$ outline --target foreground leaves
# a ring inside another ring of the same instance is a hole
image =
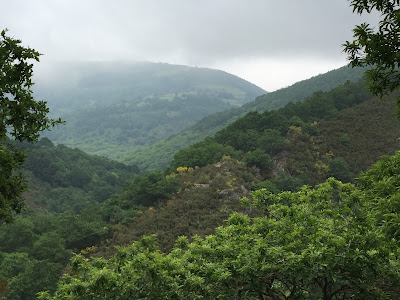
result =
[[[350,184],[344,184],[332,178],[314,188],[305,187],[297,193],[287,192],[275,195],[265,190],[254,191],[252,200],[244,199],[245,203],[264,208],[266,213],[264,217],[252,218],[236,213],[229,218],[225,226],[217,228],[216,233],[205,238],[195,237],[191,243],[184,236],[178,239],[174,248],[169,254],[163,254],[158,250],[154,236],[146,237],[128,247],[120,248],[115,256],[109,260],[99,259],[89,260],[78,255],[72,260],[75,274],[64,276],[53,296],[45,292],[40,295],[40,299],[233,299],[395,299],[400,291],[396,240],[389,237],[386,229],[376,222],[380,208],[370,191],[365,192]],[[381,184],[377,181],[371,184]]]

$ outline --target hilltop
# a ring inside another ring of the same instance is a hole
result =
[[[300,102],[314,93],[318,91],[328,91],[333,88],[348,81],[356,82],[363,76],[364,68],[352,68],[345,66],[343,67],[296,83],[291,86],[259,96],[255,100],[245,104],[243,106],[215,113],[207,116],[176,134],[147,146],[140,147],[123,155],[119,160],[124,163],[137,165],[143,169],[161,169],[169,164],[172,160],[174,155],[177,151],[203,139],[207,136],[211,136],[220,130],[241,117],[252,111],[263,111],[281,108],[289,102]]]
[[[178,132],[191,125],[196,121],[210,114],[242,105],[267,92],[260,88],[236,76],[217,70],[159,63],[142,62],[134,63],[114,63],[87,62],[64,65],[55,65],[46,72],[40,73],[35,86],[36,97],[47,100],[52,114],[65,120],[66,124],[57,128],[46,134],[53,142],[79,148],[89,153],[115,158],[140,146],[148,145]]]

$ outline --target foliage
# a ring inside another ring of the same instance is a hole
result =
[[[93,63],[73,63],[67,67],[54,64],[53,68],[57,73],[49,80],[43,81],[34,92],[49,99],[51,109],[68,121],[67,125],[56,129],[45,135],[57,144],[61,143],[71,147],[77,147],[89,153],[100,155],[115,159],[131,150],[154,142],[179,132],[207,115],[241,105],[266,92],[260,88],[242,79],[222,71],[158,63]]]
[[[78,252],[97,243],[109,234],[109,227],[93,209],[88,209],[78,215],[71,212],[60,214],[19,215],[12,223],[0,225],[0,278],[3,278],[3,283],[7,282],[4,299],[11,300],[22,300],[35,299],[37,292],[45,289],[54,290],[59,276],[66,267],[73,252]]]
[[[399,293],[396,248],[384,238],[380,229],[374,225],[374,215],[364,197],[364,193],[353,186],[330,179],[314,189],[306,187],[296,193],[285,192],[277,195],[261,191],[253,192],[254,203],[262,206],[264,202],[270,203],[266,208],[269,216],[252,218],[236,213],[231,216],[226,225],[217,229],[216,233],[205,238],[195,237],[192,243],[182,237],[178,239],[173,250],[167,255],[160,253],[153,238],[145,237],[131,246],[119,249],[116,255],[109,260],[97,259],[90,261],[80,256],[75,257],[72,262],[76,274],[63,277],[54,296],[42,292],[40,299],[177,299],[396,299]]]
[[[347,41],[344,45],[344,50],[348,55],[348,59],[352,66],[369,66],[372,68],[366,71],[367,78],[369,79],[369,89],[376,95],[382,96],[397,89],[400,83],[400,76],[399,65],[400,59],[398,54],[400,49],[399,43],[400,37],[400,20],[399,16],[400,2],[396,0],[352,0],[351,4],[353,11],[361,15],[363,12],[370,13],[377,10],[382,16],[376,31],[370,25],[366,23],[356,26],[353,31],[355,40],[351,42]]]
[[[29,180],[29,186],[30,192],[24,197],[28,199],[33,198],[33,201],[29,203],[31,206],[35,205],[53,212],[64,212],[70,210],[79,212],[87,206],[101,203],[108,199],[114,193],[121,192],[124,186],[125,182],[139,172],[136,166],[128,166],[97,156],[87,154],[78,149],[71,149],[63,145],[54,146],[52,142],[46,138],[42,138],[32,149],[32,145],[24,143],[18,146],[22,149],[31,149],[23,168],[25,174]]]
[[[283,190],[299,191],[304,183],[318,183],[335,170],[336,176],[340,176],[346,163],[350,165],[349,157],[321,145],[321,134],[332,143],[336,141],[336,135],[320,131],[320,127],[329,120],[338,120],[350,111],[354,111],[353,120],[365,118],[372,122],[364,127],[391,124],[387,114],[374,106],[370,108],[378,118],[371,117],[371,112],[364,111],[369,102],[361,103],[369,96],[363,89],[363,83],[353,84],[347,83],[327,93],[318,93],[301,103],[292,103],[275,112],[252,113],[231,126],[229,130],[187,149],[174,166],[164,172],[152,172],[133,178],[119,194],[109,195],[111,191],[117,190],[125,173],[119,167],[103,161],[105,169],[99,167],[100,161],[91,156],[86,156],[77,149],[73,151],[62,145],[56,147],[47,139],[42,140],[32,151],[32,163],[26,173],[34,180],[29,183],[35,187],[33,201],[35,205],[46,204],[46,208],[62,212],[70,205],[80,215],[70,212],[60,214],[50,222],[57,231],[37,233],[35,227],[44,228],[43,222],[25,221],[20,229],[22,241],[10,232],[10,241],[20,253],[27,253],[29,261],[43,261],[47,252],[53,259],[52,263],[64,266],[56,253],[62,254],[64,249],[82,250],[82,254],[108,257],[115,253],[115,245],[125,245],[146,235],[156,233],[160,250],[169,255],[162,254],[151,240],[145,239],[122,264],[113,258],[117,269],[108,270],[109,262],[104,260],[100,271],[112,275],[99,286],[95,283],[86,290],[90,299],[92,291],[107,286],[116,292],[109,297],[129,295],[136,287],[132,282],[137,282],[140,290],[150,293],[153,281],[148,277],[162,278],[153,297],[190,298],[257,298],[255,292],[269,287],[269,292],[283,289],[283,274],[289,276],[278,262],[274,268],[280,277],[270,286],[270,281],[260,282],[272,273],[263,269],[266,264],[259,253],[252,253],[254,240],[260,243],[262,236],[236,235],[230,232],[220,238],[227,242],[210,258],[210,249],[218,249],[214,244],[209,244],[205,236],[215,233],[214,237],[220,235],[220,229],[214,230],[235,211],[259,217],[260,211],[252,207],[242,208],[240,198],[244,196],[270,206],[275,204],[277,197],[282,197],[281,205],[292,214],[292,194],[278,195]],[[359,139],[351,130],[363,132],[356,126],[347,130],[335,128],[340,146],[345,148],[359,143]],[[23,294],[23,286],[17,285],[18,272],[6,279],[6,288],[12,288],[8,295]],[[321,298],[318,285],[321,281],[315,277],[312,284],[304,282],[309,299]],[[391,231],[368,224],[383,242],[381,246],[393,249],[386,233]],[[303,224],[279,223],[278,236],[285,237],[285,227],[294,234]],[[99,265],[86,261],[76,271],[97,274]],[[391,293],[395,274],[376,287]],[[120,265],[129,265],[131,258],[138,263],[119,276]],[[254,188],[265,188],[276,195],[272,196],[266,191],[257,191],[252,199],[248,191]],[[150,247],[148,259],[142,261],[135,256]],[[269,162],[265,171],[246,166],[246,159],[249,166]],[[307,253],[310,242],[307,236],[300,240],[307,244],[298,247]],[[195,157],[202,158],[207,166],[196,168]],[[42,196],[43,202],[35,202],[38,196],[48,188],[50,197]],[[322,210],[318,218],[330,220],[329,210]],[[293,197],[307,198],[315,192],[309,188],[303,188],[308,193]],[[370,136],[380,143],[389,137],[383,133],[380,141],[372,130]],[[187,275],[196,276],[198,283],[193,285],[185,279]],[[134,279],[125,291],[124,275]],[[173,260],[167,271],[162,268],[169,263],[163,263],[166,257]],[[188,252],[188,257],[182,260],[191,245],[197,245],[196,251]],[[329,258],[323,245],[318,244],[322,256]],[[264,236],[264,242],[286,240]],[[324,265],[321,261],[313,260],[307,266]],[[252,227],[259,218],[249,218],[248,225]],[[170,272],[174,267],[178,266],[177,276],[171,276]],[[49,238],[55,239],[54,249],[49,248]],[[174,248],[174,242],[179,235],[184,235],[190,239],[180,238]],[[361,211],[376,212],[371,206],[364,210],[364,203]],[[288,267],[303,273],[304,269],[297,269],[294,263]],[[117,288],[112,280],[117,277],[121,279]],[[237,236],[242,238],[250,246],[242,245]],[[335,219],[331,223],[349,224]],[[326,228],[318,220],[317,228]],[[246,252],[236,250],[236,243]],[[101,241],[102,245],[96,248],[91,247]],[[358,156],[357,150],[352,150],[352,156]],[[93,196],[104,192],[104,198]],[[370,141],[363,146],[373,148]],[[45,275],[42,286],[47,289]],[[223,270],[225,279],[218,279]],[[30,254],[29,248],[35,248],[35,253]],[[102,217],[114,225],[105,224]],[[150,270],[142,265],[155,266]],[[49,286],[50,293],[54,291],[54,286]],[[364,282],[375,283],[363,277]],[[196,234],[203,238],[190,238]],[[243,143],[235,138],[242,136]],[[341,270],[342,266],[335,261],[337,267]],[[364,190],[360,196],[364,202]],[[370,157],[377,158],[375,151]],[[41,179],[51,182],[43,184]],[[293,293],[292,298],[301,297]],[[264,214],[271,214],[268,208]],[[335,284],[325,286],[335,288]],[[372,215],[365,218],[371,221]],[[383,150],[390,151],[391,146]],[[290,264],[291,256],[286,261]],[[108,189],[101,190],[102,185]]]
[[[347,162],[341,157],[336,157],[328,161],[328,165],[329,169],[328,176],[333,177],[343,182],[351,182],[354,175],[353,175]]]
[[[314,93],[318,91],[328,91],[348,81],[356,82],[360,79],[365,69],[361,68],[350,68],[346,66],[339,69],[328,72],[297,83],[289,87],[277,91],[271,92],[257,98],[253,101],[238,108],[234,108],[209,115],[177,134],[154,143],[154,144],[136,149],[122,156],[119,160],[128,164],[135,164],[144,169],[161,169],[166,166],[172,161],[173,157],[176,152],[204,139],[205,137],[214,135],[215,133],[252,111],[262,112],[267,110],[278,109],[291,102],[300,102],[309,97]],[[342,96],[347,96],[344,92]]]
[[[156,203],[160,200],[164,199],[168,199],[172,194],[177,192],[180,186],[178,180],[173,177],[167,177],[163,175],[160,171],[153,171],[141,176],[136,176],[126,187],[124,191],[123,197],[124,201],[123,207],[127,207],[138,206],[142,205],[145,206],[150,206]]]
[[[358,172],[364,170],[386,151],[393,151],[397,146],[395,140],[397,129],[386,130],[394,125],[395,120],[387,115],[388,111],[380,105],[370,103],[370,94],[365,88],[365,82],[361,80],[356,83],[347,82],[328,92],[317,92],[302,102],[290,103],[277,111],[251,112],[216,133],[213,139],[209,137],[177,153],[169,171],[173,171],[178,166],[203,166],[207,164],[214,163],[224,155],[229,155],[242,160],[250,165],[258,165],[261,169],[265,180],[273,180],[281,174],[292,180],[278,180],[279,190],[295,190],[303,184],[316,184],[331,176],[335,176],[345,181],[352,181]],[[342,121],[347,114],[353,118],[346,121],[354,124],[350,127]],[[287,182],[286,188],[280,184]]]
[[[251,151],[246,154],[244,158],[246,163],[247,167],[255,166],[261,169],[265,170],[271,167],[272,166],[272,162],[269,154],[264,151],[265,150],[258,149],[253,150],[255,151]]]
[[[20,141],[24,141],[33,142],[37,140],[41,131],[48,129],[58,123],[62,123],[60,119],[56,121],[47,117],[49,111],[44,101],[35,101],[32,95],[31,87],[33,83],[31,78],[33,74],[33,65],[30,60],[39,61],[40,54],[33,49],[21,46],[21,41],[10,37],[6,35],[6,30],[2,30],[0,36],[0,220],[9,220],[14,212],[19,213],[23,206],[21,194],[25,189],[25,183],[21,173],[15,171],[23,165],[25,157],[24,153],[14,149],[8,141],[10,137]]]
[[[190,237],[194,235],[204,236],[213,233],[215,227],[220,226],[234,211],[241,211],[256,214],[257,210],[249,211],[241,205],[240,198],[244,196],[249,196],[249,191],[254,184],[262,179],[255,168],[247,169],[244,163],[225,156],[220,162],[200,168],[179,168],[183,170],[177,174],[171,174],[180,184],[182,188],[179,192],[173,195],[169,199],[154,203],[151,207],[143,207],[138,211],[128,210],[122,203],[123,195],[115,195],[102,205],[106,215],[110,215],[110,222],[119,222],[114,228],[113,236],[104,248],[99,250],[99,255],[108,256],[114,253],[114,245],[125,245],[139,239],[144,235],[157,234],[158,242],[161,250],[167,252],[171,250],[177,237],[183,235]]]
[[[173,170],[181,166],[192,167],[200,167],[215,163],[221,160],[223,155],[237,157],[237,153],[232,146],[223,145],[208,137],[202,141],[195,144],[187,148],[181,150],[174,155],[174,159],[170,165]]]
[[[280,174],[274,178],[270,180],[272,185],[276,187],[279,191],[280,192],[287,191],[291,191],[296,192],[294,191],[299,191],[302,186],[306,184],[307,184],[308,180],[305,180],[300,177],[296,177],[288,175],[282,174]],[[270,191],[273,192],[273,190]]]
[[[400,176],[399,172],[400,160],[400,152],[398,152],[392,156],[383,156],[381,160],[371,169],[362,174],[359,179],[360,186],[367,191],[369,200],[375,205],[371,208],[375,210],[376,217],[375,221],[376,225],[383,228],[388,240],[395,240],[398,246],[400,243],[400,234],[399,230],[400,226],[400,195],[399,191],[400,185]]]
[[[334,157],[341,157],[345,160],[354,176],[357,176],[361,171],[365,171],[383,155],[392,155],[399,147],[399,143],[398,138],[400,134],[399,120],[396,116],[395,111],[395,103],[397,94],[393,94],[388,97],[385,97],[380,101],[375,97],[368,100],[350,109],[346,109],[342,111],[334,118],[322,120],[316,125],[317,133],[314,139],[319,148],[319,153],[332,153]]]
[[[264,189],[272,193],[276,194],[280,192],[280,191],[274,183],[270,180],[267,180],[259,182],[254,186],[253,190],[257,190]]]
[[[102,217],[109,222],[116,223],[124,223],[133,219],[138,215],[137,211],[141,206],[150,207],[156,204],[162,200],[168,199],[177,193],[181,187],[179,180],[172,176],[166,176],[159,171],[152,171],[142,175],[136,175],[132,180],[127,182],[122,192],[111,196],[101,206]]]

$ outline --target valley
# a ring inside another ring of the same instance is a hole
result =
[[[47,100],[51,112],[66,121],[65,125],[59,126],[44,135],[56,143],[61,143],[71,147],[77,147],[89,153],[116,159],[133,150],[168,137],[179,132],[207,115],[242,105],[267,92],[253,84],[225,72],[211,69],[147,62],[127,63],[101,63],[91,62],[54,66],[55,74],[50,72],[38,80],[35,91],[36,96]]]
[[[357,183],[360,176],[384,155],[394,155],[398,149],[399,121],[394,114],[396,94],[379,100],[367,91],[365,82],[359,78],[359,70],[340,69],[275,92],[266,94],[242,106],[209,116],[187,129],[203,133],[202,138],[171,149],[175,153],[171,161],[152,171],[146,171],[134,165],[128,165],[60,144],[56,144],[45,136],[37,144],[21,143],[18,147],[29,152],[23,171],[28,181],[29,191],[23,195],[28,208],[13,223],[0,225],[0,283],[0,292],[6,292],[7,299],[34,299],[37,292],[47,290],[54,293],[58,279],[54,274],[71,273],[69,262],[75,252],[83,258],[94,257],[111,258],[120,253],[116,246],[140,247],[144,243],[166,258],[181,250],[176,246],[186,238],[186,245],[194,245],[220,234],[234,224],[235,212],[260,221],[267,214],[259,197],[282,197],[288,193],[299,196],[306,186],[318,188],[329,182],[331,176],[347,184]],[[329,89],[323,83],[319,89],[317,82],[330,81],[335,72],[339,72],[338,78],[345,81]],[[308,95],[301,92],[314,85],[316,91]],[[80,260],[75,274],[86,263]],[[154,235],[151,242],[141,237]],[[349,72],[347,78],[341,72]],[[164,148],[158,147],[161,154]]]

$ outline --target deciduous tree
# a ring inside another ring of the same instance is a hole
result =
[[[359,14],[368,13],[375,11],[381,13],[381,19],[376,29],[369,24],[364,23],[355,27],[353,31],[355,40],[351,42],[347,41],[344,45],[344,50],[348,55],[348,59],[353,67],[358,66],[369,66],[372,68],[366,71],[367,78],[369,79],[369,88],[374,94],[382,96],[397,89],[400,83],[400,72],[399,68],[400,56],[400,0],[352,0],[351,4],[353,11]],[[398,101],[398,109],[400,102],[400,98]]]
[[[58,123],[62,120],[54,120],[47,117],[49,110],[44,101],[36,101],[33,97],[31,88],[33,84],[32,80],[33,70],[33,65],[30,61],[39,61],[40,53],[33,49],[21,45],[21,41],[13,38],[6,35],[6,30],[2,30],[0,36],[0,219],[9,220],[14,212],[19,213],[24,205],[20,195],[26,189],[23,176],[16,170],[22,166],[25,159],[25,153],[20,150],[15,150],[12,146],[10,139],[33,142],[38,139],[40,132],[51,127]]]

